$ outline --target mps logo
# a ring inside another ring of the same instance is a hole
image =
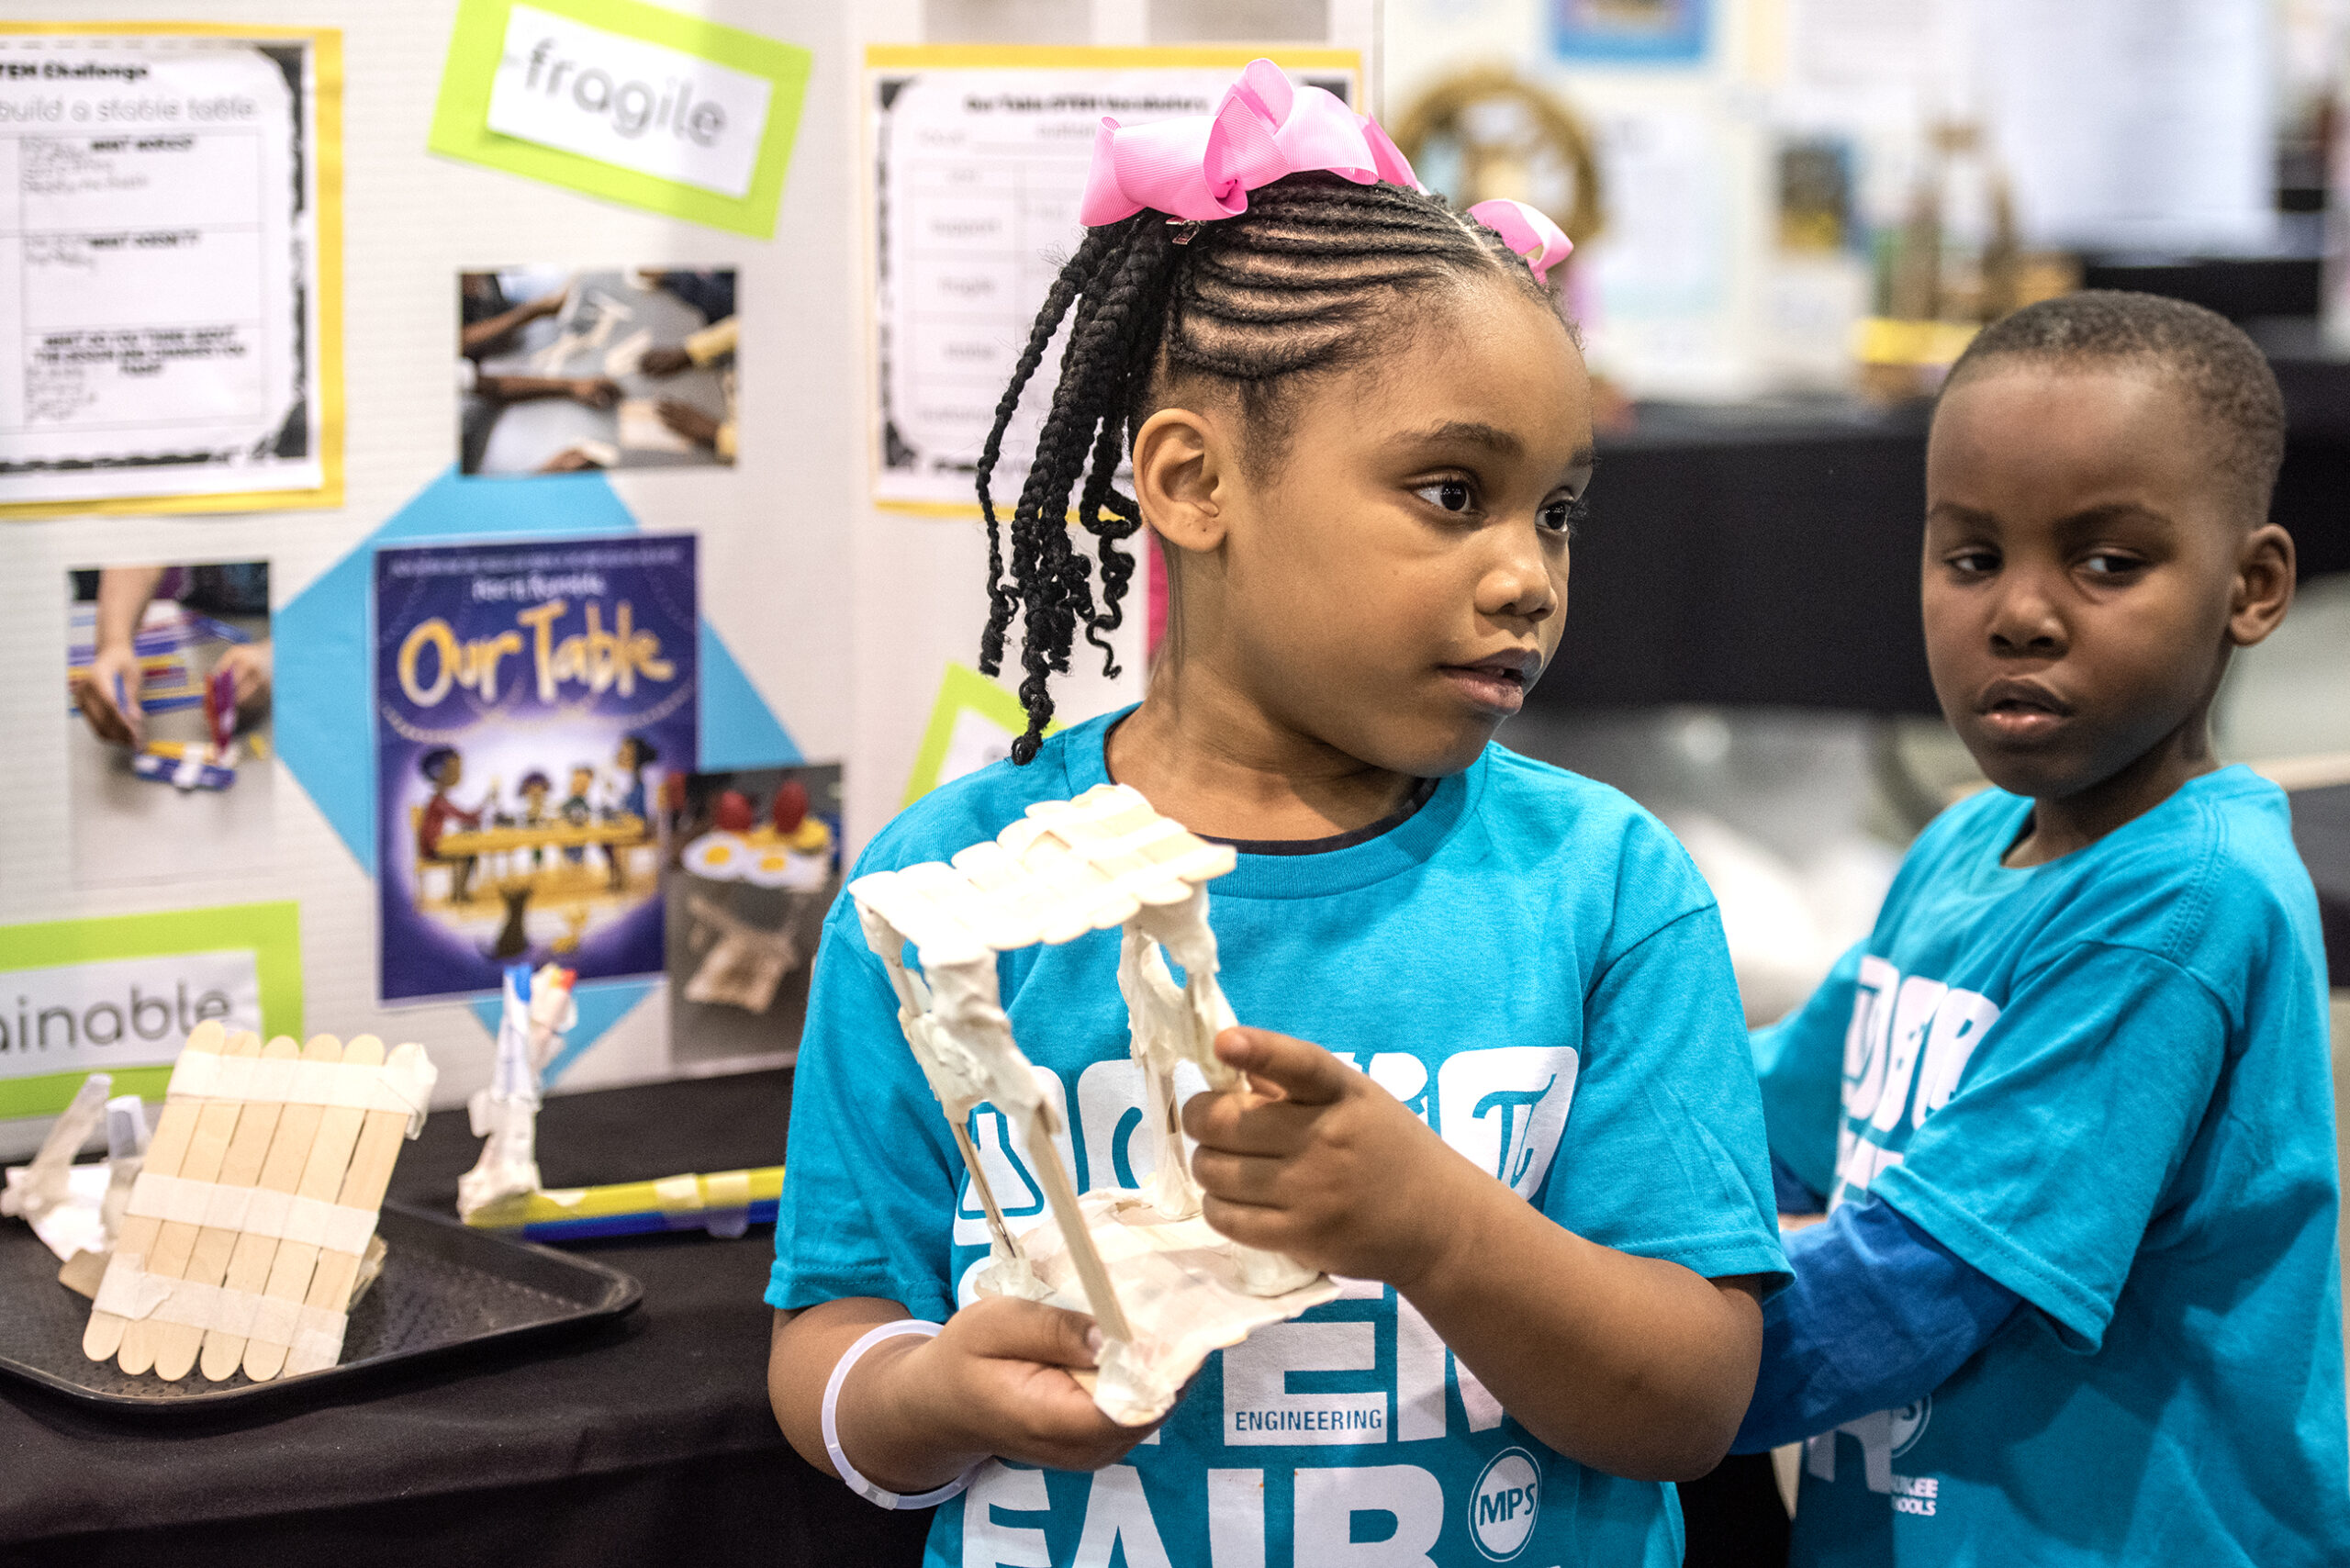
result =
[[[1512,1447],[1493,1457],[1481,1474],[1468,1504],[1472,1536],[1482,1554],[1494,1561],[1506,1561],[1520,1552],[1531,1537],[1539,1505],[1539,1472],[1531,1455],[1522,1448]]]

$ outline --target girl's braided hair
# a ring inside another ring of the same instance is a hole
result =
[[[1090,230],[1054,281],[999,407],[977,469],[977,490],[989,530],[990,613],[980,645],[980,669],[998,673],[1016,603],[1022,613],[1024,731],[1012,745],[1015,763],[1032,760],[1054,711],[1047,676],[1066,671],[1079,624],[1113,677],[1119,669],[1104,634],[1118,628],[1136,558],[1118,545],[1142,525],[1138,505],[1112,486],[1113,474],[1165,386],[1202,376],[1236,389],[1248,430],[1249,456],[1260,461],[1282,441],[1292,378],[1354,366],[1393,338],[1375,330],[1408,291],[1442,278],[1490,272],[1550,306],[1550,295],[1494,230],[1452,211],[1440,196],[1386,183],[1359,185],[1336,175],[1301,173],[1252,191],[1245,213],[1205,224],[1177,224],[1152,210]],[[1020,398],[1066,316],[1070,329],[1058,383],[1011,523],[1010,579],[990,482]],[[1102,582],[1097,606],[1089,561],[1073,547],[1067,521],[1074,499],[1078,521],[1097,539]]]

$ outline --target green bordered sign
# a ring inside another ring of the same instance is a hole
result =
[[[813,57],[805,49],[632,0],[461,0],[429,139],[430,150],[628,205],[763,239],[771,237]]]
[[[112,1073],[115,1092],[160,1100],[187,1031],[207,1018],[269,1036],[301,1036],[303,1002],[297,905],[285,902],[0,927],[0,1121],[54,1114],[66,1107],[90,1071]]]
[[[994,680],[961,664],[948,662],[901,803],[908,806],[938,786],[1010,756],[1013,740],[1026,730],[1027,717],[1018,696]],[[1062,726],[1057,721],[1047,725],[1046,734],[1058,732]]]

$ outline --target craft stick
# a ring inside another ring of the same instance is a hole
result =
[[[291,1194],[297,1192],[316,1138],[325,1106],[294,1102],[285,1106],[255,1185],[258,1189]],[[247,1233],[238,1236],[224,1282],[232,1291],[259,1294],[265,1291],[280,1242],[276,1237]],[[207,1381],[221,1382],[234,1374],[243,1361],[248,1336],[216,1327],[205,1334],[199,1368]],[[332,1035],[314,1036],[302,1051],[302,1060],[331,1063],[342,1059],[342,1043]]]
[[[374,1212],[381,1208],[396,1160],[406,1137],[409,1113],[404,1109],[368,1111],[336,1203],[344,1207]],[[305,1302],[305,1305],[339,1315],[346,1313],[364,1252],[321,1248]],[[301,1346],[290,1350],[285,1371],[290,1375],[321,1370],[340,1360],[340,1338],[330,1346]],[[397,1047],[389,1059],[397,1065],[422,1053],[420,1047],[411,1043]]]
[[[345,1173],[367,1113],[355,1106],[326,1106],[297,1192],[297,1195],[332,1204],[340,1194]],[[307,1298],[319,1248],[315,1243],[282,1241],[274,1259],[264,1295],[299,1306]],[[256,1382],[271,1381],[282,1372],[293,1336],[263,1335],[261,1325],[248,1341],[242,1364],[247,1376]],[[346,1044],[341,1059],[346,1063],[377,1067],[384,1060],[381,1041],[373,1036],[361,1036]]]
[[[252,1101],[244,1103],[216,1182],[222,1188],[253,1188],[285,1108],[283,1101]],[[207,1224],[199,1230],[182,1277],[201,1286],[217,1287],[222,1283],[241,1233],[239,1227]],[[170,1383],[184,1379],[194,1366],[207,1329],[196,1325],[174,1322],[154,1325],[153,1348],[155,1374]],[[291,1060],[300,1049],[294,1038],[282,1036],[270,1040],[261,1052],[264,1059]]]
[[[203,1105],[178,1175],[201,1183],[217,1182],[247,1103],[233,1100],[209,1100]],[[149,1276],[167,1280],[183,1278],[202,1226],[183,1220],[165,1220],[144,1266]],[[168,1326],[149,1317],[127,1325],[117,1361],[121,1371],[129,1375],[144,1374],[153,1366],[162,1333]],[[260,1036],[249,1031],[232,1036],[220,1054],[231,1058],[257,1058],[261,1047]]]
[[[1008,1255],[1015,1259],[1024,1259],[1024,1250],[1008,1226],[964,1120],[951,1118],[949,1124],[970,1179],[981,1200],[991,1236]]]
[[[1089,1229],[1069,1177],[1042,1114],[1032,1119],[1025,1140],[1032,1166],[1042,1184],[1094,1316],[1106,1339],[1131,1342],[1132,1333]]]
[[[205,1102],[190,1095],[168,1096],[144,1159],[142,1170],[166,1176],[178,1175]],[[129,1321],[116,1313],[94,1310],[84,1331],[84,1352],[90,1361],[103,1362],[116,1356]],[[113,1249],[117,1256],[145,1258],[152,1251],[162,1221],[151,1216],[126,1215]],[[184,1047],[183,1057],[189,1052],[218,1054],[226,1041],[226,1031],[218,1020],[205,1020],[191,1031]]]

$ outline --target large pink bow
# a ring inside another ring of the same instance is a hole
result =
[[[1179,219],[1204,221],[1235,216],[1247,208],[1248,192],[1299,172],[1330,172],[1360,185],[1382,181],[1422,189],[1406,159],[1379,126],[1320,87],[1295,88],[1281,68],[1266,58],[1248,64],[1212,116],[1185,116],[1127,128],[1105,116],[1099,129],[1080,216],[1086,227],[1113,223],[1148,208]]]
[[[1566,258],[1572,249],[1572,241],[1548,215],[1527,203],[1511,198],[1492,198],[1468,207],[1466,215],[1499,234],[1511,251],[1526,260],[1539,281],[1546,282],[1549,269]]]

